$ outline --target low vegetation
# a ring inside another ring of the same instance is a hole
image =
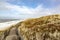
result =
[[[11,26],[11,28],[7,29],[8,30],[2,31],[1,30],[0,35],[2,35],[0,38],[0,40],[60,40],[60,15],[56,14],[58,15],[53,15],[45,16],[38,18],[28,19],[18,23],[15,25]]]

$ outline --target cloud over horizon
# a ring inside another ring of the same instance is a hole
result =
[[[47,15],[56,14],[60,14],[60,5],[57,6],[52,8],[44,8],[44,7],[43,3],[38,5],[38,6],[34,8],[29,8],[31,7],[17,5],[11,4],[7,2],[0,2],[0,16],[6,17],[10,18],[8,17],[14,18],[18,18],[16,19],[23,18],[21,19],[29,18],[38,17]]]

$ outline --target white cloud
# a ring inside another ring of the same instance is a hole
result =
[[[24,6],[13,5],[5,2],[6,3],[0,2],[0,12],[3,11],[1,12],[6,12],[6,14],[4,13],[0,16],[4,15],[3,16],[5,15],[11,17],[18,18],[26,18],[37,17],[46,15],[55,14],[57,13],[60,14],[60,6],[58,6],[54,8],[44,8],[43,5],[39,5],[35,8],[31,8]],[[7,14],[8,14],[9,15],[7,15]]]
[[[43,5],[41,6],[42,5],[38,6],[33,10],[35,10],[34,13],[36,13],[38,15],[45,15],[56,14],[60,14],[60,5],[53,8],[44,8]]]
[[[0,10],[5,10],[3,9],[7,10],[5,9],[10,10],[16,11],[23,14],[23,13],[27,14],[25,13],[30,14],[32,14],[30,13],[34,10],[31,8],[29,8],[25,6],[20,6],[14,5],[7,3],[2,3],[4,2],[0,3],[1,7],[0,6]]]

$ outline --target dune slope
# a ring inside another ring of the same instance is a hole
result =
[[[39,18],[28,19],[23,21],[19,21],[16,25],[10,26],[10,28],[4,31],[3,32],[2,31],[0,32],[1,33],[0,40],[60,40],[60,15],[59,14],[58,15],[48,15],[48,16],[44,16]],[[1,33],[2,32],[2,33]]]

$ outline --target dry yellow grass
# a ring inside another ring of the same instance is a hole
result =
[[[24,39],[22,40],[60,40],[60,35],[59,37],[60,33],[60,15],[50,15],[48,16],[41,17],[39,18],[29,19],[21,22],[21,23],[18,29],[22,38]],[[57,32],[57,33],[56,34],[56,32]],[[45,37],[47,38],[44,38]]]
[[[39,25],[46,24],[52,22],[59,20],[60,20],[60,15],[48,15],[50,16],[45,16],[38,18],[30,19],[24,20],[21,24],[22,26],[22,24],[26,26],[27,27],[33,27],[33,25]]]
[[[57,15],[48,15],[48,16],[44,16],[39,18],[32,18],[32,19],[27,19],[27,20],[22,21],[16,24],[16,25],[13,25],[10,28],[7,28],[6,30],[0,31],[0,35],[3,35],[3,33],[6,33],[5,31],[9,31],[9,33],[11,29],[16,27],[18,29],[18,34],[23,40],[60,40],[60,15],[58,14]],[[7,37],[8,38],[9,35]],[[8,32],[7,33],[8,33]],[[6,37],[5,38],[6,38]]]

